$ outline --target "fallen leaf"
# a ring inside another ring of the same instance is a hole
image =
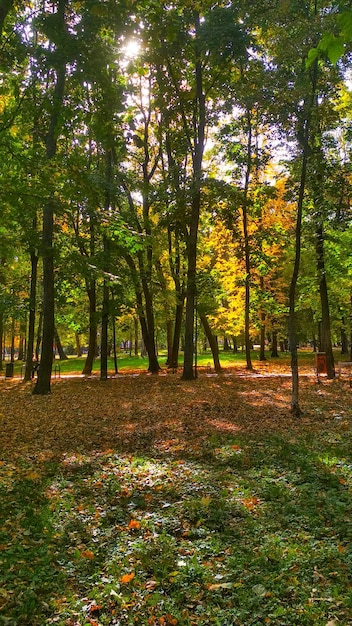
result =
[[[80,554],[82,558],[91,559],[95,558],[94,557],[94,553],[92,551],[88,550],[85,550],[80,553]]]
[[[128,574],[125,574],[120,578],[120,582],[124,584],[126,584],[132,581],[135,576],[135,574],[136,573],[132,572]]]
[[[132,519],[131,519],[128,525],[128,528],[131,529],[139,529],[141,526],[140,522],[138,520]]]
[[[253,510],[258,503],[259,503],[259,499],[255,497],[251,497],[253,498],[249,498],[241,499],[241,503],[248,509],[246,510]]]

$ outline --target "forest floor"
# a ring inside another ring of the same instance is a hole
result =
[[[0,384],[1,441],[0,446],[0,624],[11,626],[54,624],[61,626],[94,626],[139,624],[148,626],[193,625],[245,626],[274,625],[352,626],[352,460],[351,437],[352,426],[351,389],[348,378],[318,381],[311,367],[301,367],[300,395],[303,414],[300,420],[292,418],[289,411],[291,380],[285,364],[256,365],[253,374],[238,366],[216,376],[202,369],[197,380],[184,383],[177,374],[150,375],[134,372],[101,382],[96,378],[62,378],[53,381],[51,396],[32,396],[32,384],[7,379]]]

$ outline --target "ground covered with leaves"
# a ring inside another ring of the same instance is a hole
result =
[[[107,381],[74,378],[55,380],[49,397],[31,396],[31,384],[3,380],[0,384],[1,451],[0,568],[0,623],[9,626],[56,624],[60,626],[151,625],[211,625],[227,626],[292,625],[352,625],[352,508],[351,401],[352,391],[346,379],[317,382],[313,375],[303,371],[301,390],[303,417],[296,421],[289,415],[290,381],[288,370],[257,368],[253,374],[237,369],[215,377],[202,372],[195,382],[182,382],[178,375],[122,375]]]

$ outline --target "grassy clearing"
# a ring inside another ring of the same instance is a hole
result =
[[[0,623],[9,626],[55,624],[61,626],[160,625],[315,625],[352,624],[352,562],[351,493],[352,481],[350,388],[345,380],[317,385],[314,378],[301,382],[305,415],[300,422],[288,418],[289,383],[283,377],[241,378],[234,376],[207,378],[203,374],[196,383],[181,383],[177,376],[122,378],[102,383],[95,380],[56,381],[50,398],[31,397],[31,385],[4,385],[0,391],[2,432],[0,550]]]
[[[130,371],[146,371],[148,367],[148,358],[139,356],[130,356],[126,353],[118,353],[118,369],[119,373],[126,373]],[[57,370],[52,374],[58,376],[58,371],[60,367],[60,374],[81,374],[85,361],[85,357],[70,357],[66,360],[60,361],[57,359],[53,362]],[[266,362],[262,364],[258,361],[258,350],[253,350],[251,354],[254,367],[260,366],[281,367],[289,365],[290,357],[288,353],[281,353],[279,359],[271,358],[269,352],[266,353]],[[241,366],[245,366],[246,362],[245,354],[242,352],[235,353],[231,352],[220,352],[220,361],[223,368]],[[315,354],[309,349],[299,351],[299,362],[301,366],[314,369]],[[212,370],[213,366],[212,353],[208,352],[197,355],[197,363],[200,368]],[[21,362],[15,362],[14,367],[15,376],[19,377],[23,375],[24,371],[24,367]],[[93,374],[99,374],[100,370],[100,360],[96,358],[93,368]],[[111,376],[114,372],[114,362],[112,358],[108,358],[108,369]],[[166,356],[165,352],[159,355],[159,362],[161,367],[165,368]],[[180,357],[180,372],[182,366]]]

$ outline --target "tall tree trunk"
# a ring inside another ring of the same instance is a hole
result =
[[[167,367],[170,367],[172,362],[172,356],[173,334],[173,328],[172,321],[173,320],[169,319],[166,322],[166,326],[167,348],[167,358],[166,363]]]
[[[316,226],[316,242],[317,268],[321,306],[322,317],[321,330],[321,345],[322,351],[326,353],[327,369],[327,377],[332,380],[335,376],[335,372],[334,361],[331,338],[329,305],[324,256],[324,232],[322,222]]]
[[[233,334],[232,338],[233,344],[233,353],[237,353],[238,352],[238,348],[237,339]]]
[[[3,312],[4,311],[0,310],[0,371],[3,371],[3,352],[4,346],[3,342],[4,322],[4,317]]]
[[[176,305],[175,317],[173,338],[172,349],[172,356],[170,366],[173,370],[177,370],[178,366],[179,351],[180,345],[181,334],[183,313],[184,307],[184,300],[185,296],[183,295],[180,302]]]
[[[14,318],[12,318],[11,325],[11,342],[10,355],[10,359],[11,363],[13,363],[15,359],[15,322]]]
[[[114,369],[114,374],[117,375],[118,373],[118,363],[117,356],[116,335],[116,326],[115,315],[112,316],[112,320],[113,348]],[[132,342],[130,342],[130,347],[132,344]]]
[[[306,179],[308,154],[309,148],[309,125],[306,119],[304,140],[300,180],[299,195],[297,205],[297,209],[295,235],[295,257],[293,271],[290,284],[289,293],[289,339],[291,359],[292,392],[291,395],[291,413],[298,418],[302,415],[299,402],[299,384],[298,361],[295,314],[295,301],[296,287],[299,273],[301,250],[301,233],[302,223],[303,203]]]
[[[54,327],[54,339],[59,356],[59,359],[62,360],[67,360],[68,358],[64,351],[58,332],[56,327]]]
[[[175,259],[173,255],[172,236],[170,228],[168,228],[168,240],[169,262],[170,270],[175,286],[176,304],[174,320],[174,326],[170,361],[168,364],[174,371],[178,369],[178,363],[181,333],[185,296],[184,286],[181,280],[181,260],[179,240],[176,232],[175,235],[175,243],[174,247],[175,253]]]
[[[272,329],[272,338],[271,353],[271,357],[276,358],[280,357],[279,356],[278,351],[278,343],[277,330]]]
[[[202,64],[200,60],[200,50],[196,49],[195,75],[197,112],[195,115],[195,133],[192,157],[193,167],[193,174],[191,214],[187,250],[187,260],[188,264],[187,273],[184,350],[183,380],[192,380],[195,376],[193,368],[194,344],[194,321],[196,294],[196,281],[197,247],[199,221],[201,202],[201,184],[203,164],[203,157],[205,141],[205,125],[206,121],[205,98],[203,90],[203,71]],[[200,29],[200,18],[199,13],[195,10],[195,37],[198,38]]]
[[[144,322],[144,333],[143,337],[148,356],[148,371],[154,374],[160,370],[160,366],[158,361],[156,345],[154,316],[153,303],[149,281],[147,278],[140,258],[140,262],[142,286],[144,298],[144,309],[145,313]],[[143,333],[143,327],[142,329],[142,335]]]
[[[102,312],[101,325],[101,337],[100,360],[100,380],[107,380],[108,376],[108,336],[109,314],[109,288],[107,279],[104,275],[103,294]],[[103,244],[105,256],[107,255],[108,251],[108,243],[105,235],[103,238],[104,243]],[[105,268],[107,271],[107,265],[105,259]]]
[[[350,301],[350,361],[352,361],[352,294],[351,292]]]
[[[138,350],[139,342],[138,323],[138,318],[136,317],[134,317],[134,355],[137,356],[138,356],[139,352]]]
[[[184,357],[183,374],[182,376],[183,380],[192,380],[195,376],[193,369],[194,347],[194,321],[196,294],[196,271],[197,249],[198,226],[199,222],[201,195],[200,197],[200,190],[193,199],[192,204],[190,231],[188,240],[187,253],[188,264],[187,275],[186,302],[185,317]]]
[[[292,381],[291,404],[291,412],[293,416],[299,418],[301,415],[301,410],[299,402],[299,384],[298,361],[296,329],[295,310],[295,303],[296,289],[300,266],[303,204],[306,184],[308,159],[310,148],[309,144],[310,136],[311,117],[316,97],[316,93],[318,70],[318,65],[315,61],[312,71],[312,80],[311,91],[309,102],[305,101],[305,105],[306,113],[299,133],[302,137],[302,156],[300,180],[297,207],[295,234],[295,254],[294,265],[289,290],[289,337],[291,360],[291,375]]]
[[[265,340],[266,320],[266,316],[264,311],[261,311],[260,316],[260,346],[259,361],[265,361],[267,360],[265,356]],[[260,288],[263,295],[264,289],[264,277],[260,275]]]
[[[149,287],[145,271],[142,255],[138,255],[139,269],[138,273],[134,261],[130,255],[125,252],[125,259],[130,269],[135,291],[136,298],[137,312],[141,328],[142,337],[148,357],[148,370],[152,373],[157,373],[160,369],[156,352],[155,334],[154,325],[154,317],[152,297]],[[144,307],[143,304],[143,295],[144,297]]]
[[[79,332],[75,332],[76,354],[79,359],[82,355],[82,352],[80,340],[80,336]]]
[[[96,281],[94,280],[89,283],[87,281],[87,292],[89,300],[89,335],[88,352],[83,369],[82,374],[87,376],[91,375],[96,354],[97,344],[97,322],[96,299]]]
[[[39,363],[42,340],[42,334],[43,318],[43,314],[42,309],[40,309],[38,323],[37,334],[35,350],[35,361]]]
[[[222,370],[219,358],[219,352],[218,343],[215,336],[212,332],[206,316],[202,314],[199,315],[201,321],[208,341],[212,352],[213,360],[214,364],[214,368],[217,373],[221,373]]]
[[[251,113],[248,108],[246,112],[247,124],[247,144],[246,167],[244,190],[244,198],[242,208],[242,218],[244,241],[245,267],[245,341],[246,367],[249,371],[253,369],[251,358],[251,349],[252,347],[250,339],[250,292],[251,272],[250,251],[248,229],[248,198],[249,184],[251,175],[252,163],[252,136]]]
[[[102,308],[101,331],[100,367],[100,380],[107,380],[108,376],[108,356],[109,352],[108,341],[109,311],[109,291],[108,276],[110,268],[110,249],[109,240],[104,233],[103,238],[104,270],[103,297]],[[107,145],[105,153],[105,191],[104,210],[107,218],[111,210],[111,192],[112,170],[112,156],[111,137],[109,136],[107,141]]]
[[[348,337],[347,337],[345,321],[344,316],[341,321],[341,348],[341,354],[343,355],[347,355],[348,353]]]
[[[53,243],[54,209],[56,200],[52,197],[45,205],[43,213],[42,240],[43,276],[43,336],[41,360],[36,383],[33,390],[33,394],[44,395],[51,393],[51,379],[53,356],[54,324],[54,307],[55,303],[54,286],[54,262]],[[63,103],[65,85],[66,67],[64,60],[64,51],[61,49],[62,59],[56,70],[56,82],[54,92],[48,132],[46,138],[46,158],[49,163],[56,154],[59,118]],[[58,0],[57,16],[58,20],[58,30],[65,31],[65,18],[66,0]]]
[[[289,337],[291,360],[292,391],[291,396],[291,413],[298,418],[302,415],[299,402],[299,386],[298,363],[297,342],[296,335],[295,312],[295,295],[300,265],[301,245],[301,230],[304,192],[305,188],[308,153],[308,143],[309,133],[308,126],[306,123],[306,130],[302,161],[299,194],[297,205],[297,210],[295,234],[295,258],[293,271],[289,291]]]
[[[18,354],[18,360],[20,361],[24,361],[25,351],[25,345],[26,325],[26,320],[25,322],[21,322],[20,327],[19,345]]]
[[[259,361],[265,361],[267,360],[265,354],[265,313],[261,313],[260,337],[260,344]]]

